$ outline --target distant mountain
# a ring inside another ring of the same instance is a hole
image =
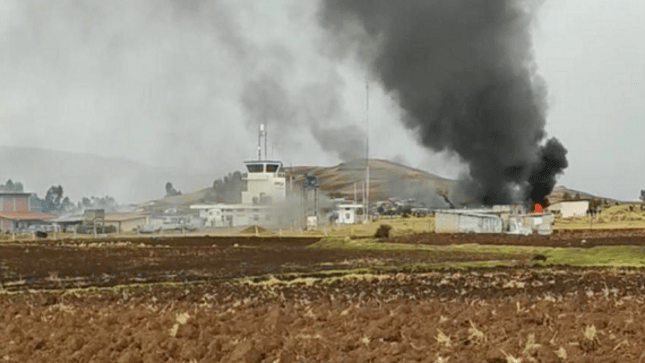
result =
[[[26,192],[35,192],[42,198],[51,185],[62,185],[66,195],[76,202],[83,196],[113,196],[120,203],[139,202],[158,198],[165,194],[165,183],[171,181],[176,188],[183,191],[196,190],[212,183],[215,178],[214,174],[153,167],[123,158],[104,157],[92,154],[67,152],[36,148],[14,147],[0,146],[0,184],[10,179],[22,182]]]
[[[370,199],[375,200],[386,199],[390,197],[409,198],[417,197],[425,193],[434,193],[438,191],[445,194],[455,186],[455,181],[438,176],[422,170],[410,167],[391,161],[379,159],[370,159]],[[293,183],[301,185],[304,174],[313,173],[319,177],[320,189],[327,193],[341,194],[348,197],[353,196],[355,186],[359,195],[366,178],[366,164],[364,159],[346,162],[332,167],[317,167],[313,166],[285,167],[288,183],[293,177]]]
[[[557,185],[552,192],[548,197],[549,201],[551,204],[559,202],[565,200],[584,200],[599,199],[606,203],[617,203],[621,202],[615,199],[598,196],[574,189],[570,189],[566,187],[561,185]]]

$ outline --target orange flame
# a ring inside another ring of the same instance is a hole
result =
[[[534,214],[536,214],[543,213],[543,206],[539,203],[535,202],[532,209]]]

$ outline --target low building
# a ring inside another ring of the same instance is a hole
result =
[[[153,215],[147,220],[147,224],[141,227],[138,231],[145,233],[176,231],[192,231],[203,227],[203,220],[191,214],[180,213],[176,210],[166,210],[164,214],[157,215]]]
[[[471,209],[461,209],[439,210],[435,211],[435,233],[498,233],[521,234],[530,234],[536,232],[542,234],[552,234],[553,215],[547,213],[541,213],[527,214],[522,206],[494,206],[493,208]]]
[[[52,214],[33,211],[29,211],[25,212],[0,212],[0,232],[9,232],[11,233],[22,230],[27,230],[30,226],[48,224],[57,217]]]
[[[115,226],[117,233],[130,232],[137,231],[139,227],[148,224],[149,220],[149,217],[145,215],[130,213],[105,213],[105,226]]]
[[[338,203],[331,211],[328,215],[328,220],[330,224],[353,224],[358,222],[358,215],[362,215],[364,207],[362,204],[350,203]]]
[[[52,220],[52,223],[58,226],[59,229],[64,232],[73,232],[77,230],[80,225],[82,225],[84,220],[83,215],[68,215],[66,216],[62,216]]]
[[[137,231],[141,225],[145,225],[149,223],[149,217],[145,215],[133,213],[106,213],[100,214],[100,217],[96,217],[96,210],[88,210],[83,214],[61,217],[51,221],[60,227],[62,231],[68,232],[81,231],[81,233],[88,233],[96,228],[99,234],[105,232],[107,227],[113,227],[112,232],[120,233]]]
[[[589,210],[590,203],[589,200],[580,200],[576,201],[564,201],[553,204],[547,208],[550,212],[558,213],[564,218],[579,217],[586,216]]]
[[[5,232],[14,232],[18,230],[25,230],[34,225],[47,224],[56,217],[51,214],[34,211],[31,210],[30,201],[31,193],[6,193],[4,192],[0,194],[0,231]]]
[[[503,225],[501,217],[495,214],[478,213],[477,211],[447,210],[443,210],[435,212],[435,233],[501,233],[503,229]]]
[[[256,225],[261,226],[272,226],[278,224],[278,212],[276,208],[268,206],[240,204],[215,204],[213,205],[193,205],[191,208],[199,211],[199,217],[204,220],[204,226],[209,227],[232,227]]]

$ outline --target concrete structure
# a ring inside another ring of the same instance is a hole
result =
[[[318,227],[318,217],[316,216],[309,216],[306,218],[306,222],[307,230],[316,230]]]
[[[521,234],[530,234],[536,232],[542,234],[552,234],[552,229],[553,219],[552,215],[543,213],[537,214],[527,214],[522,206],[496,206],[492,208],[482,209],[465,209],[439,210],[435,212],[435,233],[498,233]]]
[[[246,185],[246,190],[241,193],[242,204],[230,204],[192,205],[191,209],[198,210],[200,218],[204,219],[204,227],[233,227],[255,225],[267,227],[277,225],[281,222],[280,206],[286,202],[286,179],[282,169],[282,163],[278,161],[259,160],[245,162],[247,173],[244,178]]]
[[[66,232],[72,232],[76,231],[78,227],[82,224],[84,220],[83,215],[69,215],[67,216],[60,217],[50,221],[54,224],[58,226],[61,231]]]
[[[52,220],[56,218],[56,216],[51,214],[33,211],[29,211],[27,212],[4,212],[0,213],[0,232],[15,232],[21,230],[26,230],[31,226],[36,225],[47,224]]]
[[[358,222],[358,217],[357,219],[358,212],[363,210],[364,205],[355,203],[338,203],[335,207],[329,214],[328,219],[330,223],[343,224],[353,224]]]
[[[145,215],[133,213],[105,213],[97,218],[96,210],[92,210],[80,215],[75,215],[63,217],[50,221],[59,226],[62,231],[69,232],[77,231],[79,227],[85,228],[91,230],[96,226],[97,230],[101,231],[108,226],[113,226],[117,233],[130,232],[138,230],[139,226],[145,225],[149,223],[149,217]]]
[[[590,201],[586,200],[581,200],[577,201],[564,201],[555,203],[547,208],[549,211],[554,212],[560,213],[563,218],[569,218],[573,217],[586,216],[589,210]]]
[[[238,204],[217,204],[213,205],[192,205],[191,209],[199,210],[199,217],[204,220],[204,226],[209,227],[233,227],[253,225],[264,226],[270,226],[278,224],[279,220],[279,215],[276,208],[269,206]]]
[[[206,218],[198,218],[190,214],[179,213],[176,209],[175,211],[166,211],[166,214],[150,216],[146,224],[141,226],[139,229],[140,232],[146,233],[170,231],[191,231],[203,227],[203,221]]]
[[[435,212],[435,233],[501,233],[503,229],[502,219],[498,215],[481,213],[475,211],[445,210]]]
[[[117,233],[130,232],[137,231],[140,226],[148,224],[149,218],[148,216],[144,215],[129,213],[106,213],[105,216],[105,226],[115,226]]]
[[[263,161],[249,161],[245,162],[248,172],[244,179],[246,182],[247,190],[242,192],[242,204],[249,205],[262,205],[283,203],[286,199],[286,180],[285,175],[282,171],[282,163],[278,161]]]
[[[51,214],[38,212],[30,210],[30,199],[31,193],[0,193],[0,231],[5,232],[14,232],[18,230],[23,230],[33,225],[44,224],[56,217]]]

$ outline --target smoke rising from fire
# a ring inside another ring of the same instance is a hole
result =
[[[371,75],[394,97],[405,112],[404,124],[416,133],[421,144],[432,150],[454,152],[469,166],[468,190],[476,200],[487,205],[527,200],[543,201],[555,184],[555,177],[567,167],[566,150],[556,139],[545,140],[546,89],[543,81],[536,73],[530,29],[536,8],[536,2],[512,0],[467,1],[413,0],[398,2],[387,0],[323,0],[319,15],[320,24],[333,36],[333,46],[329,47],[334,56],[345,57],[354,52],[368,68]]]

